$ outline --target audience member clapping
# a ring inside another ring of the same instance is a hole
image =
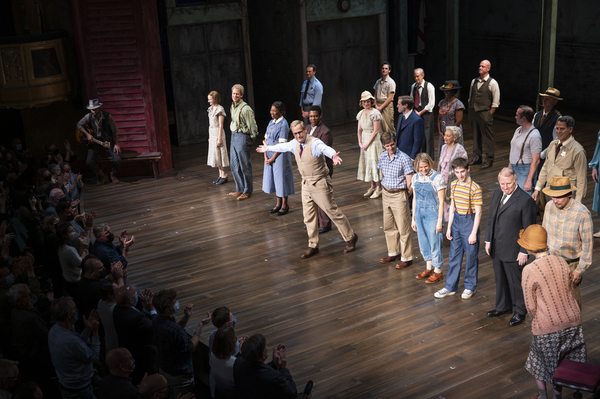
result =
[[[144,378],[139,386],[139,391],[143,399],[165,399],[169,397],[169,386],[167,381],[165,377],[160,374],[154,374],[144,377]],[[179,394],[176,399],[195,399],[195,395],[191,393],[184,394]]]
[[[114,326],[113,315],[113,311],[116,304],[113,285],[108,284],[102,286],[100,290],[101,299],[100,300],[97,307],[100,319],[105,335],[105,349],[107,353],[114,349],[119,347],[117,334]]]
[[[238,351],[237,347],[241,345],[248,339],[247,335],[237,340],[234,328],[227,323],[218,329],[215,335],[209,362],[211,370],[211,376],[214,380],[215,384],[215,391],[211,394],[216,398],[230,399],[235,398],[235,385],[233,375],[233,367],[237,357]]]
[[[119,246],[113,245],[114,235],[108,225],[103,223],[95,226],[93,230],[95,241],[90,251],[94,255],[100,259],[108,272],[111,264],[121,262],[124,268],[126,268],[128,264],[128,252],[135,239],[134,236],[128,237],[127,230],[123,230],[119,238]]]
[[[88,313],[92,310],[97,308],[98,303],[101,298],[101,291],[104,286],[111,286],[114,284],[118,287],[123,286],[123,269],[121,264],[115,264],[111,266],[111,273],[107,274],[101,262],[95,256],[91,255],[84,258],[82,262],[83,275],[78,284],[78,295],[80,298],[79,306],[84,314]]]
[[[106,364],[110,373],[99,383],[97,395],[99,399],[136,399],[141,398],[138,388],[132,384],[130,376],[136,367],[136,363],[131,354],[126,348],[117,348],[110,351],[106,354]]]
[[[17,380],[19,377],[19,362],[7,359],[0,359],[0,398],[5,398],[10,399]]]

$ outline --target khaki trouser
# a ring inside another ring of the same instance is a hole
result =
[[[401,253],[401,261],[407,262],[413,259],[412,250],[411,229],[410,225],[411,219],[409,211],[408,193],[406,190],[396,193],[390,193],[383,188],[382,194],[383,210],[383,226],[388,252],[388,256],[396,256]]]
[[[395,132],[396,130],[394,124],[394,115],[393,100],[384,108],[381,113],[382,115],[382,119],[380,129],[380,133],[389,132]],[[386,100],[377,100],[377,105],[379,106],[383,104]]]
[[[573,296],[579,306],[581,312],[582,310],[582,305],[580,287],[583,279],[582,275],[582,279],[579,283],[579,284],[573,287]],[[579,265],[579,259],[575,259],[577,260],[567,260],[567,262],[571,271],[572,272],[576,270]]]
[[[329,179],[322,178],[314,183],[302,180],[302,195],[304,222],[306,226],[309,239],[309,247],[314,248],[318,248],[319,242],[319,223],[317,209],[319,208],[325,212],[336,226],[345,241],[350,241],[354,236],[354,232],[347,218],[338,207],[333,197],[333,188]]]

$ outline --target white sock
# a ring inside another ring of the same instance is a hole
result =
[[[426,266],[427,270],[433,270],[432,261],[426,261]]]
[[[442,273],[442,272],[441,268],[436,267],[434,271],[437,275],[438,274]]]

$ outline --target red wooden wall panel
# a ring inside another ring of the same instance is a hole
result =
[[[83,94],[85,99],[97,98],[104,104],[103,109],[112,114],[120,132],[120,144],[123,149],[139,152],[150,151],[159,151],[164,154],[158,166],[161,173],[172,168],[172,162],[168,126],[157,15],[156,2],[144,0],[71,0],[75,36],[77,48]]]

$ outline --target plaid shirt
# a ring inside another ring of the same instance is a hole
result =
[[[579,274],[583,275],[592,262],[593,236],[593,227],[591,215],[589,211],[583,204],[571,198],[571,200],[564,209],[558,209],[551,200],[546,205],[542,226],[547,230],[549,251],[551,255],[559,256],[566,259],[567,261],[579,258],[579,265],[576,270]]]
[[[406,175],[414,174],[413,164],[410,158],[404,153],[398,149],[392,159],[390,159],[387,151],[384,151],[379,157],[377,168],[380,169],[384,177],[381,183],[383,186],[389,189],[407,189]]]
[[[173,317],[169,317],[158,315],[153,320],[153,329],[154,337],[158,351],[158,364],[160,368],[169,374],[174,376],[183,375],[194,375],[192,356],[193,344],[191,339],[184,329],[177,323]]]

